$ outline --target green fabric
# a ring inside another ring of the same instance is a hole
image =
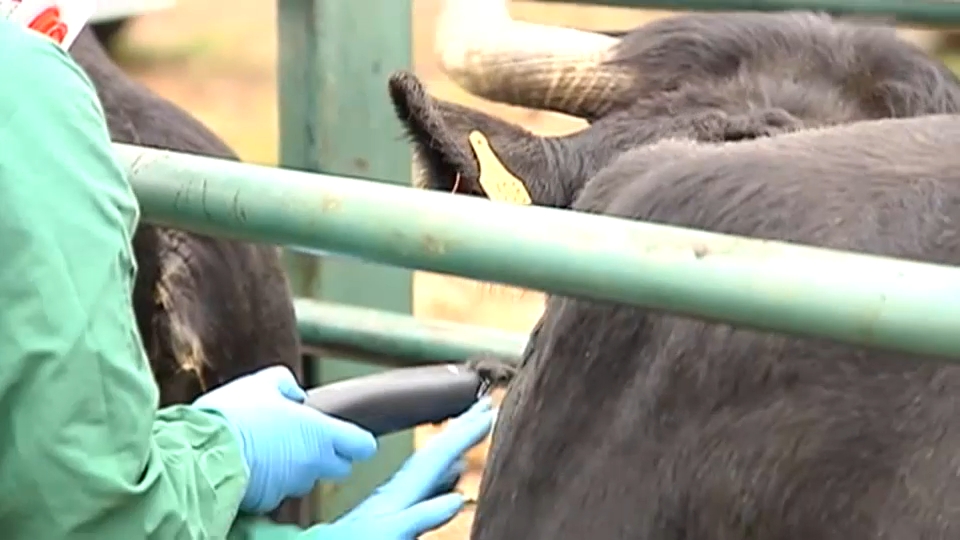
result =
[[[158,393],[137,332],[130,299],[135,268],[130,242],[139,215],[134,195],[113,156],[101,109],[89,80],[66,54],[48,40],[4,22],[0,23],[0,499],[0,537],[44,540],[225,539],[246,486],[246,471],[238,445],[221,417],[180,405],[157,412]]]
[[[235,522],[228,536],[228,540],[319,540],[321,536],[311,531],[305,531],[294,525],[278,524],[261,517],[241,516]],[[378,540],[376,539],[357,539],[361,540]]]

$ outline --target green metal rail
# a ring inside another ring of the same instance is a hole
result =
[[[337,354],[351,358],[365,358],[378,364],[401,367],[416,364],[460,362],[474,355],[489,354],[508,360],[520,358],[528,336],[498,330],[441,321],[428,321],[384,311],[303,299],[298,299],[295,303],[300,335],[306,347],[327,354]]]
[[[960,356],[960,269],[733,236],[541,207],[525,207],[405,187],[317,175],[116,144],[148,221],[209,234],[318,249],[405,268],[416,268],[600,300],[621,302],[769,330],[824,337],[852,343],[936,355],[956,361]]]

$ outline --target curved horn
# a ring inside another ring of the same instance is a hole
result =
[[[505,0],[446,0],[438,21],[436,37],[436,46],[442,70],[464,89],[472,94],[498,102],[538,109],[551,110],[584,118],[593,118],[609,102],[616,99],[632,82],[633,74],[604,62],[611,58],[620,39],[602,34],[512,20],[509,14]]]

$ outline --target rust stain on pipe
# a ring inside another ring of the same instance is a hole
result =
[[[443,255],[446,251],[446,242],[439,238],[432,235],[426,234],[422,239],[421,243],[425,253],[433,255]]]

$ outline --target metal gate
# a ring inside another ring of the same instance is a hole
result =
[[[445,361],[482,350],[518,355],[527,336],[452,324],[428,323],[411,318],[411,269],[421,269],[559,293],[634,304],[755,327],[938,355],[950,361],[960,358],[960,269],[735,237],[539,207],[521,207],[411,188],[411,151],[402,139],[385,91],[388,74],[411,66],[410,28],[411,0],[283,0],[279,5],[280,169],[244,164],[116,144],[142,205],[144,221],[200,232],[286,246],[300,329],[305,345],[354,359],[313,361],[310,381],[318,385],[371,372],[388,363]],[[589,4],[685,9],[759,9],[811,8],[844,13],[893,14],[900,20],[944,24],[960,21],[960,4],[944,1],[898,0],[580,0]],[[387,436],[375,461],[358,466],[351,481],[319,492],[315,520],[331,520],[358,502],[399,466],[412,450],[411,433]],[[317,256],[316,251],[351,257]]]

